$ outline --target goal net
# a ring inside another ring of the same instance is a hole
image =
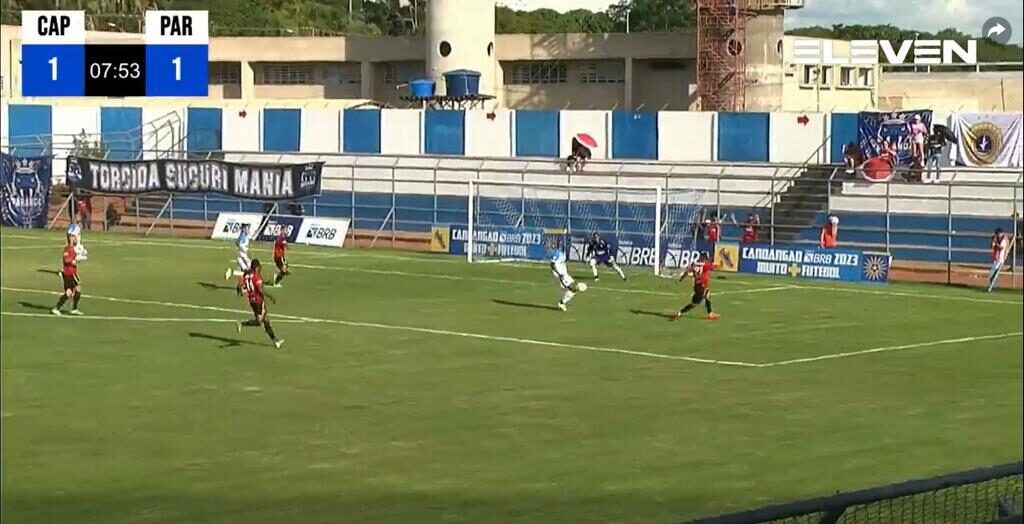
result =
[[[586,247],[593,234],[598,234],[611,246],[617,262],[624,266],[646,266],[659,273],[667,255],[677,264],[680,257],[674,250],[666,251],[666,243],[681,246],[689,239],[687,223],[700,214],[697,205],[700,196],[695,193],[675,190],[666,193],[661,187],[504,182],[475,182],[470,183],[466,243],[466,255],[469,262],[544,261],[550,247],[561,246],[570,261],[584,261]]]
[[[670,189],[663,193],[664,207],[661,234],[663,239],[664,253],[662,260],[662,267],[658,274],[672,277],[677,276],[694,262],[702,250],[707,249],[707,243],[702,240],[701,224],[713,214],[713,209],[702,207],[701,203],[707,191],[692,189]]]

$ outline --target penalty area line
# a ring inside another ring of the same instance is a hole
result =
[[[381,329],[386,330],[411,332],[454,337],[516,343],[519,344],[581,350],[604,353],[610,353],[666,360],[671,360],[736,367],[759,368],[761,364],[676,355],[672,355],[626,349],[585,345],[493,335],[409,326],[331,319],[314,318],[273,313],[271,317],[307,323],[318,323]],[[88,299],[118,302],[234,313],[246,313],[246,311],[212,306],[129,299],[88,295]],[[52,295],[59,294],[52,291],[5,287],[1,287],[2,291]]]
[[[760,364],[759,367],[775,367],[844,358],[862,355],[905,350],[953,344],[990,340],[996,340],[1023,336],[1024,332],[1011,332],[1007,333],[979,336],[964,337],[901,345],[879,347],[855,351],[832,354]]]

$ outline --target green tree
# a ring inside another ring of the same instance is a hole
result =
[[[686,31],[695,27],[694,1],[666,0],[620,0],[618,4],[611,6],[608,11],[609,16],[616,22],[616,30],[625,31],[628,15],[629,32],[663,32]]]

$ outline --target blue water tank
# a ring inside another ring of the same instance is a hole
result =
[[[411,96],[415,98],[429,98],[434,96],[436,91],[436,83],[430,79],[416,79],[409,82],[410,83]]]
[[[476,71],[462,69],[447,72],[443,75],[445,79],[447,96],[452,97],[457,97],[474,96],[479,94],[479,88],[481,73]]]

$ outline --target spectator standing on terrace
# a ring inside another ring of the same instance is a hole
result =
[[[933,129],[933,132],[928,136],[927,143],[927,151],[926,170],[923,183],[938,183],[941,172],[941,161],[947,142],[945,135],[937,129]]]
[[[751,212],[748,216],[742,228],[742,233],[741,242],[750,244],[751,243],[758,243],[758,230],[760,226],[759,216],[755,212]]]
[[[819,247],[823,249],[831,249],[836,248],[838,236],[838,227],[839,221],[838,217],[834,215],[830,215],[827,219],[826,223],[822,227],[820,236]]]
[[[928,134],[928,127],[923,123],[920,114],[915,114],[912,119],[909,129],[911,141],[911,154],[912,158],[917,158],[924,159],[925,155],[925,145]]]
[[[717,216],[712,216],[712,218],[705,221],[705,231],[706,235],[705,238],[709,244],[713,248],[714,244],[720,241],[721,237],[721,226]]]
[[[84,194],[79,194],[75,199],[75,211],[78,216],[78,221],[82,228],[87,230],[91,228],[91,222],[92,206],[90,197]]]

